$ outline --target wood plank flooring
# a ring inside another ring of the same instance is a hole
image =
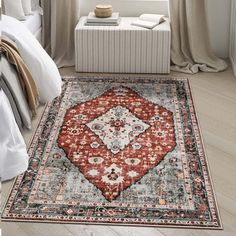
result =
[[[212,179],[217,199],[224,228],[223,230],[204,230],[182,229],[140,227],[88,225],[82,225],[26,223],[1,223],[4,236],[103,236],[232,236],[236,235],[236,79],[233,74],[232,69],[228,69],[227,71],[219,73],[199,73],[195,75],[187,75],[179,73],[172,73],[168,76],[179,77],[188,77],[190,81],[195,107],[199,121],[211,172]],[[2,202],[4,202],[11,187],[13,181],[9,181],[2,184]],[[34,131],[39,118],[33,121],[33,127],[32,131],[24,132],[24,138],[29,143],[30,138]],[[62,75],[76,75],[73,67],[60,70]],[[43,107],[39,108],[38,117],[40,117]]]

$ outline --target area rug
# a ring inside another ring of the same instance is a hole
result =
[[[168,227],[203,228],[220,229],[221,225],[206,160],[192,99],[189,84],[187,79],[132,76],[112,75],[114,76],[81,76],[77,78],[64,78],[63,94],[47,105],[28,151],[30,158],[29,167],[27,171],[16,179],[2,215],[2,221],[22,221],[97,224],[109,224]]]

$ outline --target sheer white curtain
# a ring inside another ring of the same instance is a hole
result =
[[[179,71],[187,73],[197,73],[198,71],[211,72],[216,72],[224,70],[227,68],[227,64],[221,59],[216,57],[213,53],[211,47],[209,38],[207,18],[206,15],[205,0],[169,0],[169,6],[172,35],[171,50],[172,70]]]
[[[58,67],[71,66],[75,64],[74,34],[74,30],[77,23],[79,19],[79,0],[41,0],[41,5],[44,11],[43,20],[43,42],[44,46],[49,54],[54,60]]]

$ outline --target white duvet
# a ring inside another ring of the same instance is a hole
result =
[[[9,16],[3,15],[2,17],[1,26],[2,34],[8,37],[13,40],[16,44],[19,51],[24,61],[28,67],[36,83],[38,90],[39,90],[40,102],[44,103],[49,101],[61,94],[61,87],[62,83],[60,74],[54,62],[42,47],[41,45],[30,31],[26,27],[23,23]]]
[[[20,53],[24,61],[28,67],[37,86],[40,98],[40,102],[45,103],[50,101],[60,95],[62,82],[58,69],[53,61],[28,29],[19,21],[11,17],[3,15],[1,22],[1,30],[2,35],[7,36],[15,42]],[[25,144],[23,138],[15,121],[14,116],[7,98],[3,91],[0,91],[0,179],[5,180],[10,179],[25,171],[28,166],[28,157]]]
[[[28,165],[28,157],[25,144],[23,138],[17,125],[8,99],[3,91],[4,90],[0,90],[0,146],[0,176],[3,181],[9,179],[10,179],[23,172],[27,169]]]

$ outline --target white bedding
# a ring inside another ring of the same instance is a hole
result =
[[[61,91],[62,80],[57,67],[54,62],[42,47],[33,34],[26,28],[24,24],[17,20],[9,16],[3,15],[1,23],[2,35],[6,36],[15,42],[20,53],[24,61],[32,75],[37,87],[39,92],[40,102],[45,103],[51,100],[60,95]]]
[[[0,148],[1,152],[0,159],[0,177],[2,181],[10,179],[23,172],[27,169],[28,165],[28,160],[29,158],[26,150],[26,146],[24,142],[23,138],[17,125],[8,99],[3,91],[4,90],[0,90],[0,115],[1,113],[0,120]]]
[[[54,62],[42,47],[30,30],[22,23],[11,17],[2,15],[1,26],[2,35],[6,36],[15,42],[20,53],[24,61],[31,73],[39,92],[40,102],[44,103],[50,101],[60,95],[62,82],[59,72]],[[3,91],[0,91],[0,158],[0,178],[3,180],[11,179],[26,170],[28,165],[28,157],[25,144],[23,138],[15,121],[15,119],[8,100]]]
[[[39,41],[40,44],[42,44],[42,26],[39,30],[34,33],[35,38]]]
[[[30,15],[26,16],[26,20],[22,21],[21,21],[30,31],[34,36],[38,31],[40,28],[41,30],[42,22],[42,18],[41,20],[42,16],[36,11],[34,11],[32,15]]]

